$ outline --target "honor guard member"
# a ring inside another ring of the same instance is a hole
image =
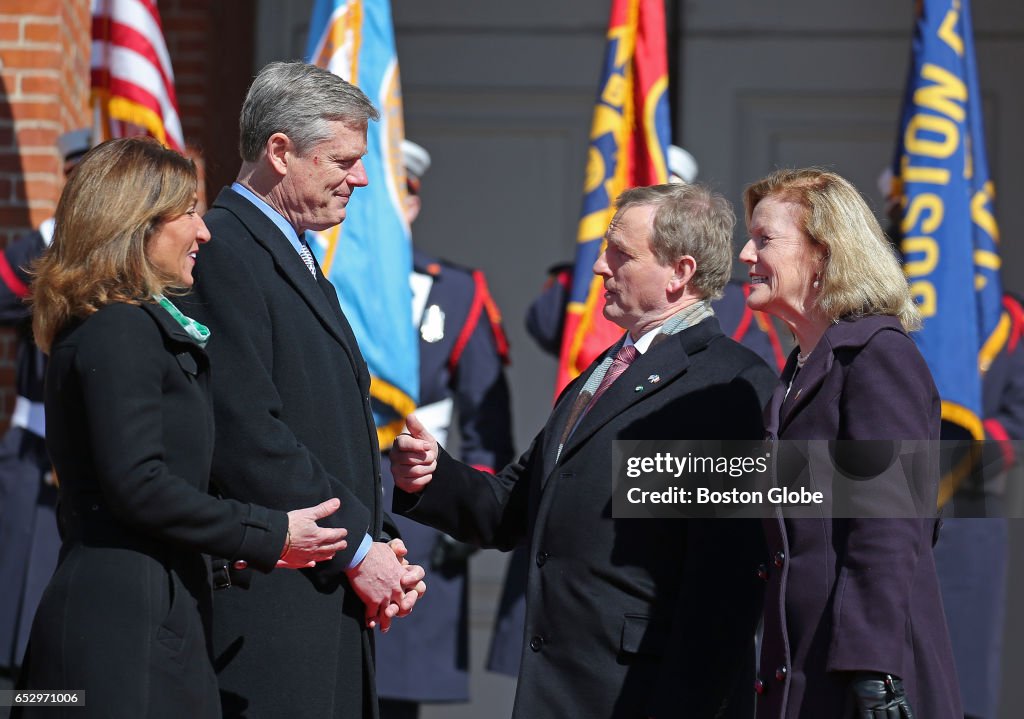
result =
[[[413,294],[413,322],[418,326],[420,362],[420,402],[415,414],[446,444],[453,425],[459,437],[463,461],[487,472],[503,466],[513,457],[509,392],[503,368],[508,362],[508,346],[497,308],[490,295],[483,272],[461,267],[414,249],[410,282]],[[405,719],[418,716],[419,703],[468,702],[468,645],[467,560],[474,549],[422,524],[397,516],[393,517],[409,550],[408,560],[425,568],[430,597],[417,610],[377,639],[377,680],[383,719]],[[411,225],[421,209],[420,183],[432,160],[425,149],[406,140],[401,146],[408,179],[406,217]],[[389,462],[381,461],[386,505],[390,506],[393,487]]]
[[[1024,435],[1024,308],[1017,297],[1005,293],[1002,307],[1012,323],[1009,335],[1002,349],[987,368],[981,366],[983,423],[987,442],[982,455],[983,471],[962,480],[946,511],[956,517],[944,520],[935,549],[935,558],[966,719],[995,719],[998,715],[1006,609],[1009,542],[1005,503],[1007,472],[1020,461],[1014,449]]]
[[[41,595],[55,568],[60,544],[55,515],[56,485],[45,446],[45,426],[43,404],[44,355],[33,342],[29,307],[26,303],[31,279],[29,269],[51,243],[55,220],[51,217],[42,222],[38,229],[11,241],[0,253],[0,325],[14,327],[18,341],[16,375],[17,396],[10,427],[0,443],[0,585],[5,589],[0,595],[0,673],[12,677],[23,658],[33,618]],[[66,178],[92,146],[92,129],[83,128],[59,135],[57,142]]]
[[[494,628],[487,666],[488,670],[514,677],[518,675],[525,617],[525,585],[528,560],[523,547],[514,551],[508,567]],[[786,356],[775,327],[770,318],[747,307],[745,300],[751,288],[746,280],[732,279],[726,285],[723,296],[711,302],[723,333],[757,353],[769,366],[781,372]],[[561,263],[549,269],[547,279],[541,293],[528,308],[526,322],[527,332],[545,352],[557,358],[560,354],[567,302],[573,276],[573,264]],[[669,145],[667,156],[670,183],[693,183],[697,179],[698,165],[693,155],[677,145]]]

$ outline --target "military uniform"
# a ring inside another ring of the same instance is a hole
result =
[[[32,341],[29,308],[25,302],[31,278],[26,270],[43,252],[52,233],[53,221],[48,219],[40,229],[14,240],[0,254],[0,323],[15,327],[18,339],[16,386],[18,395],[10,428],[0,442],[0,585],[5,589],[0,594],[0,667],[15,668],[21,664],[33,618],[42,593],[55,568],[60,545],[55,514],[57,494],[44,441],[43,382],[46,358]]]
[[[1017,462],[1012,441],[1024,439],[1024,311],[1018,299],[1007,295],[1002,302],[1013,323],[1008,340],[983,377],[982,394],[986,439],[998,441],[998,446],[987,446],[985,452],[986,475],[981,483],[967,482],[954,497],[957,513],[985,518],[946,519],[934,551],[964,707],[965,716],[980,719],[995,719],[998,710],[1007,585],[1008,545],[1008,523],[1002,516],[1005,472]],[[999,455],[994,462],[990,461],[994,453]]]
[[[412,277],[414,320],[419,326],[420,376],[420,399],[416,415],[441,444],[447,446],[450,426],[457,425],[463,462],[491,472],[509,462],[513,456],[509,393],[503,369],[508,360],[508,347],[497,310],[481,271],[466,269],[415,250]],[[410,552],[406,559],[425,568],[429,598],[377,640],[377,690],[382,699],[398,699],[413,702],[455,702],[468,700],[468,629],[466,552],[445,534],[397,515],[394,519]],[[388,462],[382,461],[385,506],[390,506],[394,486]]]

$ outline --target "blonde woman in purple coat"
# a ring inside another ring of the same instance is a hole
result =
[[[935,440],[939,437],[940,401],[929,370],[908,333],[922,322],[897,259],[873,214],[854,187],[837,174],[816,169],[778,171],[746,188],[744,200],[750,238],[739,258],[748,265],[752,288],[747,305],[778,317],[789,325],[798,343],[789,358],[765,420],[770,436],[785,440]],[[885,718],[962,719],[957,682],[932,556],[936,519],[829,518],[789,519],[780,514],[763,522],[769,551],[760,573],[767,582],[759,673],[754,688],[758,695],[757,719]],[[939,480],[928,463],[915,464],[906,480],[933,487]]]

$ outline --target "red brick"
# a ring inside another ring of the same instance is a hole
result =
[[[56,128],[47,128],[31,127],[17,130],[17,146],[21,148],[38,147],[52,147],[56,146],[57,138],[60,133]]]
[[[57,16],[61,8],[61,4],[60,0],[4,0],[3,7],[5,14],[18,15],[47,16]]]
[[[11,114],[17,120],[59,120],[59,105],[53,101],[44,102],[16,101],[11,104]]]
[[[14,132],[13,127],[7,126],[0,126],[0,152],[4,149],[12,147],[14,139]]]
[[[21,159],[22,171],[25,173],[49,173],[56,176],[62,169],[61,164],[58,160],[56,152],[48,154],[22,154]]]
[[[8,227],[23,228],[27,229],[31,227],[30,214],[29,209],[25,206],[9,206],[0,206],[0,226]]]
[[[23,173],[21,156],[18,152],[6,151],[0,153],[0,173],[6,173],[19,174]],[[0,197],[9,196],[9,193],[0,193]]]
[[[20,33],[19,22],[4,20],[0,22],[0,42],[17,42],[20,38]]]
[[[15,48],[0,51],[0,60],[8,69],[56,69],[60,67],[61,53],[57,50]]]
[[[54,202],[57,197],[57,181],[55,177],[44,179],[27,179],[20,181],[14,180],[14,201],[37,202]]]
[[[55,22],[51,23],[31,22],[27,22],[24,28],[24,40],[28,42],[57,44],[60,40],[60,26]]]
[[[63,87],[57,75],[29,74],[22,74],[21,81],[21,93],[27,95],[59,95]]]

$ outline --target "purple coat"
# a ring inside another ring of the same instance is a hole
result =
[[[903,678],[915,716],[931,719],[962,719],[963,715],[932,552],[937,519],[766,519],[764,521],[769,553],[762,648],[758,681],[757,719],[811,719],[852,717],[844,672],[862,670],[890,673]],[[796,349],[790,357],[765,421],[770,435],[782,439],[939,439],[940,401],[929,370],[915,345],[894,317],[868,317],[831,325],[794,381],[787,400],[784,391],[796,371]],[[937,475],[917,479],[938,483]]]

